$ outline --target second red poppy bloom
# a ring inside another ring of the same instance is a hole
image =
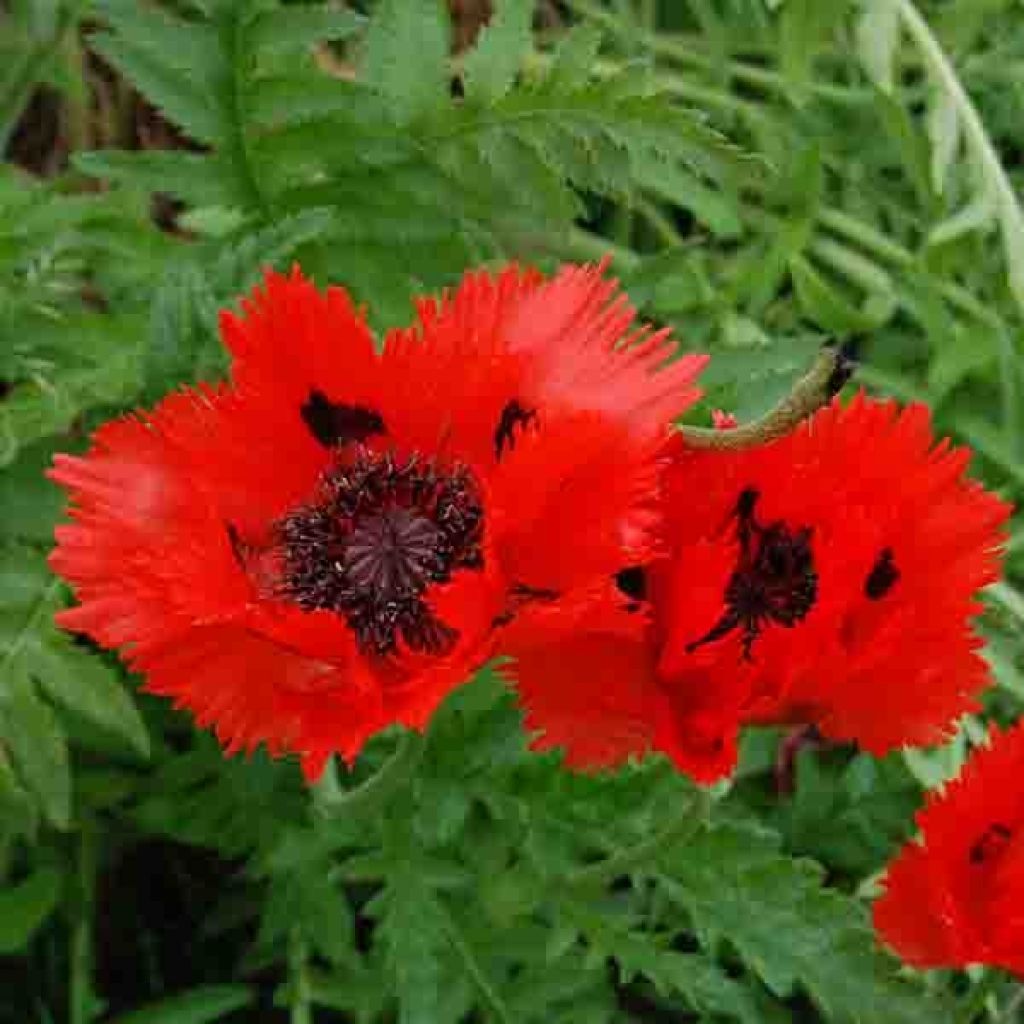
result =
[[[651,747],[665,751],[685,770],[704,782],[722,777],[735,766],[737,737],[742,724],[813,724],[832,739],[854,741],[876,755],[900,745],[940,742],[989,680],[970,621],[978,609],[977,590],[998,577],[1002,530],[1010,507],[964,476],[970,452],[934,442],[927,409],[860,397],[844,408],[837,399],[779,441],[740,451],[689,450],[680,439],[664,481],[663,556],[619,575],[620,584],[635,600],[636,614],[649,616],[647,639],[640,644],[622,626],[622,610],[588,616],[571,638],[559,638],[560,622],[551,619],[547,643],[537,630],[521,638],[522,689],[530,723],[541,732],[540,744],[563,745],[576,763],[610,764]],[[568,664],[582,666],[598,696],[554,677],[561,670],[555,650],[564,643],[575,653]]]

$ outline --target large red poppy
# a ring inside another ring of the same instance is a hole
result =
[[[920,837],[907,845],[888,868],[882,897],[874,904],[874,923],[881,938],[909,963],[917,967],[962,967],[972,964],[989,964],[1024,975],[1024,788],[1018,782],[1024,775],[1024,722],[1004,734],[993,728],[989,746],[975,751],[956,780],[932,794],[917,817]]]
[[[122,651],[153,692],[173,697],[234,750],[265,742],[272,752],[298,751],[308,776],[316,776],[330,752],[354,757],[368,736],[391,722],[422,728],[439,701],[496,650],[497,636],[533,606],[572,613],[619,565],[651,556],[658,468],[671,420],[697,398],[694,382],[705,357],[677,358],[665,333],[632,326],[634,311],[596,267],[567,267],[550,280],[512,266],[496,276],[470,273],[451,296],[421,302],[416,326],[388,334],[378,355],[366,324],[341,288],[320,293],[299,274],[270,274],[237,315],[224,313],[221,332],[233,358],[231,384],[174,393],[154,409],[105,424],[85,457],[58,456],[51,476],[70,490],[72,524],[59,528],[51,565],[73,585],[80,603],[60,616],[61,624]]]
[[[663,482],[665,532],[661,558],[618,575],[621,587],[636,598],[636,615],[649,617],[646,645],[629,634],[629,656],[621,652],[621,632],[591,614],[586,627],[594,642],[559,637],[560,622],[515,635],[523,666],[550,665],[548,681],[535,672],[520,684],[540,745],[565,745],[572,763],[610,763],[653,746],[670,754],[682,768],[704,782],[726,775],[734,765],[739,728],[745,723],[813,723],[830,738],[855,741],[877,755],[897,746],[943,740],[959,715],[972,708],[988,677],[970,621],[978,609],[976,591],[997,577],[1002,531],[1010,507],[964,475],[969,452],[934,442],[927,409],[919,404],[904,409],[859,395],[845,408],[836,400],[778,442],[742,451],[694,450],[679,442]],[[556,685],[557,646],[569,643],[579,680]],[[615,705],[614,742],[596,738]],[[620,672],[615,665],[629,658],[647,674]],[[619,622],[622,612],[613,610],[606,621]]]

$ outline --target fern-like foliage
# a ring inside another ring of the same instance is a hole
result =
[[[723,139],[694,116],[654,95],[646,75],[626,71],[595,80],[593,71],[601,36],[589,28],[571,35],[548,59],[532,57],[528,3],[508,3],[463,62],[465,96],[453,97],[447,21],[438,3],[382,3],[364,32],[361,50],[349,60],[322,48],[315,63],[308,54],[313,45],[362,33],[360,19],[320,8],[281,9],[267,2],[223,3],[206,16],[187,20],[115,0],[100,7],[108,27],[96,37],[96,47],[207,153],[82,153],[77,165],[92,174],[174,194],[199,206],[221,206],[235,210],[250,229],[314,206],[331,214],[305,260],[344,280],[388,319],[404,315],[410,289],[439,284],[468,264],[564,234],[581,211],[580,192],[625,197],[637,180],[686,167],[699,177],[722,181],[740,161]],[[291,30],[271,31],[282,14]]]

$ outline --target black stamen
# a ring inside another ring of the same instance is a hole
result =
[[[643,601],[647,599],[648,583],[646,569],[642,566],[632,566],[618,572],[615,576],[615,582],[618,589],[626,596],[635,601]]]
[[[1012,838],[1013,832],[1009,827],[1000,823],[993,823],[971,847],[969,853],[969,859],[972,864],[980,864],[990,859],[999,853]]]
[[[239,565],[243,566],[245,562],[245,553],[244,546],[237,528],[232,522],[225,522],[224,524],[234,558]]]
[[[517,429],[524,428],[537,420],[537,413],[535,409],[527,409],[515,398],[506,404],[502,410],[495,430],[494,441],[496,457],[500,460],[506,447],[511,450],[515,447],[515,433]]]
[[[384,421],[379,413],[366,407],[332,402],[319,390],[312,390],[300,411],[304,422],[317,441],[326,447],[364,441],[370,437],[386,433]]]
[[[792,529],[781,521],[763,526],[756,521],[754,510],[759,496],[756,490],[748,488],[741,493],[736,505],[737,537],[740,548],[738,563],[727,583],[724,595],[725,607],[721,616],[706,634],[686,646],[688,653],[721,639],[737,628],[742,632],[743,660],[752,660],[753,643],[769,623],[791,629],[809,613],[817,598],[818,577],[814,566],[810,527]]]
[[[747,520],[752,516],[759,497],[759,492],[753,488],[745,488],[740,494],[737,500],[735,514],[741,522]]]
[[[402,464],[389,454],[375,455],[360,449],[353,460],[324,474],[315,501],[290,513],[276,527],[284,563],[283,595],[307,610],[323,609],[343,614],[363,649],[381,656],[395,652],[399,636],[411,650],[440,654],[454,646],[458,633],[431,613],[424,594],[431,585],[447,583],[456,570],[482,568],[483,510],[474,480],[464,467],[442,472],[431,463],[411,458]]]
[[[864,584],[864,593],[867,598],[874,601],[879,600],[887,594],[900,578],[900,573],[895,564],[892,550],[886,546],[880,553]]]

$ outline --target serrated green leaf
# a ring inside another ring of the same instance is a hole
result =
[[[34,934],[54,911],[59,903],[63,879],[59,872],[51,868],[40,868],[26,879],[13,887],[0,889],[0,955],[10,955],[23,950]]]
[[[552,65],[544,82],[544,87],[551,92],[571,92],[584,89],[593,77],[595,64],[602,40],[603,33],[597,25],[586,23],[574,27],[560,40],[554,53]]]
[[[386,892],[374,904],[373,911],[379,922],[380,939],[384,946],[388,968],[399,1004],[399,1024],[441,1024],[440,1008],[444,972],[440,962],[448,948],[445,917],[433,894],[417,871],[414,863],[410,862],[389,874]]]
[[[467,98],[487,104],[495,102],[508,92],[531,45],[531,27],[535,5],[534,0],[503,0],[496,4],[489,24],[481,30],[475,46],[464,58],[463,68]]]
[[[35,373],[15,386],[0,404],[0,466],[10,465],[25,446],[65,430],[84,411],[100,405],[120,405],[136,394],[139,383],[139,321],[135,316],[87,315],[65,318],[67,330],[58,333],[65,344],[75,339],[75,347],[54,360],[39,364]]]
[[[148,733],[133,700],[120,682],[117,671],[93,655],[74,645],[70,638],[54,631],[35,634],[22,648],[21,655],[26,669],[49,698],[123,740],[140,756],[147,757],[150,749]]]
[[[130,186],[148,192],[163,192],[198,205],[219,205],[230,206],[241,201],[225,163],[215,155],[198,154],[179,150],[151,150],[136,152],[109,150],[76,152],[72,157],[73,165],[84,173],[93,177]]]
[[[321,41],[337,41],[349,38],[361,28],[364,22],[363,17],[352,11],[334,9],[325,5],[275,6],[255,17],[246,27],[246,44],[254,49],[272,52],[288,52],[304,50]]]
[[[773,992],[786,997],[801,985],[835,1024],[930,1024],[950,1017],[942,1001],[900,976],[898,965],[879,951],[862,905],[823,885],[821,869],[812,862],[791,859],[778,851],[775,841],[765,832],[738,826],[719,826],[697,838],[663,865],[662,886],[691,916],[703,944],[713,948],[718,939],[726,939]]]
[[[439,0],[383,0],[376,11],[367,33],[363,72],[364,80],[389,102],[389,114],[399,123],[403,124],[443,107],[448,99],[449,22]]]
[[[227,131],[217,92],[211,93],[198,68],[190,65],[180,66],[181,57],[210,51],[210,39],[200,27],[186,27],[160,15],[147,15],[144,29],[127,31],[127,22],[123,9],[111,20],[120,31],[99,33],[90,38],[91,46],[124,75],[159,109],[186,133],[198,142],[215,143],[226,135]],[[132,23],[143,9],[134,4],[135,10],[131,16]]]
[[[8,657],[5,661],[0,680],[0,740],[9,750],[17,773],[27,788],[39,801],[45,817],[57,828],[66,829],[70,826],[71,810],[71,782],[67,743],[54,713],[36,694],[31,681],[22,667]]]
[[[253,989],[245,985],[208,985],[197,987],[185,992],[110,1019],[106,1024],[211,1024],[244,1007],[251,1005],[255,997]]]

